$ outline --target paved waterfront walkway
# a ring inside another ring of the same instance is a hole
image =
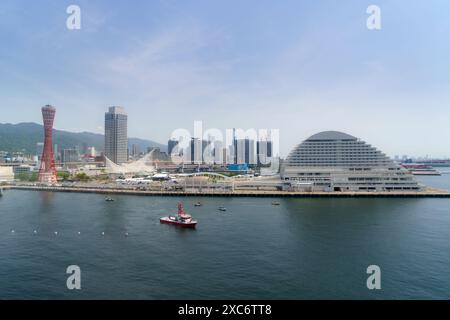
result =
[[[19,186],[4,186],[3,189],[26,190],[39,191],[62,192],[92,193],[107,194],[139,195],[146,196],[191,196],[244,197],[412,197],[435,197],[450,198],[450,191],[442,189],[428,188],[422,191],[412,191],[370,192],[300,192],[278,191],[246,190],[224,191],[217,190],[215,191],[192,191],[188,192],[180,191],[157,191],[110,188],[75,187],[45,186]]]

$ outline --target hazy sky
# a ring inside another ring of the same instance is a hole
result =
[[[41,122],[40,107],[48,103],[57,106],[56,128],[65,130],[103,132],[104,113],[110,105],[122,105],[129,114],[129,135],[165,143],[173,129],[180,128],[193,129],[193,120],[203,120],[205,128],[280,128],[281,150],[283,156],[295,145],[314,133],[325,130],[340,130],[359,137],[390,155],[450,156],[450,1],[364,0],[321,1],[207,0],[202,1],[124,0],[55,1],[2,0],[0,4],[0,122]],[[371,3],[381,6],[382,30],[371,31],[366,28],[367,8]],[[70,31],[66,28],[67,8],[71,3],[81,6],[81,30]]]

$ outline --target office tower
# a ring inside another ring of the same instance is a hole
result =
[[[208,143],[206,140],[202,140],[198,138],[191,138],[191,139],[187,148],[184,148],[184,150],[180,150],[180,156],[182,153],[183,157],[183,161],[186,163],[196,164],[200,164],[204,163],[204,158],[203,154],[208,145]]]
[[[255,141],[251,139],[247,138],[245,139],[239,139],[235,140],[236,149],[235,153],[236,163],[234,164],[247,164],[252,165],[256,164]]]
[[[47,105],[42,108],[42,112],[44,125],[44,143],[38,179],[39,182],[45,184],[55,184],[57,181],[57,175],[53,150],[52,135],[53,126],[56,110],[53,106]]]
[[[79,162],[80,160],[79,153],[77,149],[64,149],[62,153],[62,162],[65,163],[70,163]]]
[[[226,160],[226,164],[236,164],[236,159],[235,154],[236,156],[235,148],[235,144],[233,140],[233,144],[228,146],[228,150]]]
[[[134,157],[136,157],[140,155],[140,149],[139,145],[135,144],[132,144],[131,151],[131,155]]]
[[[178,145],[179,141],[175,139],[170,139],[168,142],[168,155],[171,156],[173,149]]]
[[[255,145],[255,140],[250,139],[246,138],[245,141],[245,163],[249,164],[250,165],[256,165],[257,163]]]
[[[44,148],[44,143],[42,142],[37,142],[36,145],[36,154],[38,157],[39,162],[41,159]]]
[[[201,161],[203,164],[207,162],[210,164],[214,162],[213,151],[213,142],[209,140],[201,140]]]
[[[203,141],[197,138],[191,138],[190,146],[189,148],[190,162],[193,164],[201,164],[202,162],[202,156],[203,146],[202,148]]]
[[[127,115],[122,107],[110,107],[108,112],[105,113],[105,156],[113,162],[119,164],[126,163],[128,160],[128,148],[127,125]]]
[[[224,154],[224,149],[222,141],[216,140],[218,141],[214,141],[214,163],[217,164],[223,164],[225,163]]]
[[[236,134],[236,130],[237,129],[233,128],[233,139],[232,146],[233,154],[232,152],[233,158],[233,162],[231,163],[238,164],[238,159],[237,148],[238,150],[237,143],[238,145]]]
[[[59,153],[58,149],[58,145],[56,144],[54,144],[54,158],[56,162],[58,159],[58,151]]]
[[[270,163],[272,155],[272,141],[266,140],[261,140],[257,142],[257,149],[258,165],[267,165]]]

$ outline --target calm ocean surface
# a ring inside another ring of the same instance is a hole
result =
[[[280,199],[281,206],[271,206],[272,199],[256,198],[186,198],[117,196],[114,203],[105,202],[103,195],[5,191],[5,196],[0,199],[0,299],[276,299],[347,298],[354,299],[443,298],[450,299],[450,199]],[[160,217],[176,211],[176,205],[179,200],[184,201],[186,209],[199,221],[198,230],[182,230],[158,223]],[[370,291],[366,288],[366,268],[373,264],[380,265],[382,274],[382,290]],[[69,291],[66,287],[66,268],[70,265],[80,265],[82,291]],[[450,188],[450,174],[439,177],[421,177],[421,181],[433,186]],[[221,214],[216,208],[223,205],[229,209]],[[193,202],[203,201],[203,207],[194,207]]]

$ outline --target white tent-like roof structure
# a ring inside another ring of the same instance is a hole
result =
[[[144,174],[150,173],[154,173],[156,170],[155,166],[151,164],[151,159],[154,149],[152,151],[139,160],[133,162],[120,165],[116,164],[106,157],[105,156],[106,172],[109,174],[121,174],[146,173]]]

